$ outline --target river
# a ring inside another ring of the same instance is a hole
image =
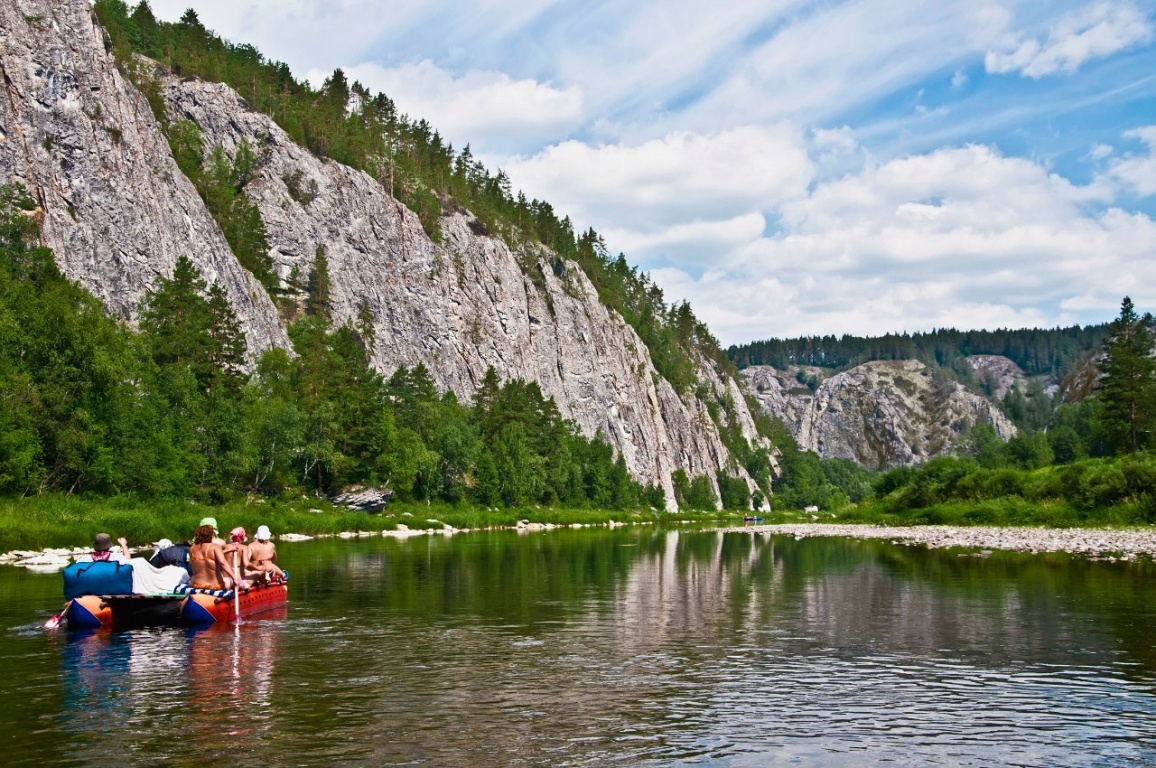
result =
[[[1156,565],[1098,562],[1061,555],[994,554],[983,558],[868,541],[666,531],[647,527],[516,534],[512,532],[280,544],[281,560],[292,576],[288,609],[243,621],[238,631],[165,629],[88,633],[43,630],[40,624],[60,606],[60,577],[0,567],[0,736],[7,766],[210,765],[481,766],[929,766],[933,765],[1098,766],[1156,765]]]

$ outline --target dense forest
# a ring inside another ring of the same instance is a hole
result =
[[[956,368],[956,362],[971,355],[989,354],[1008,357],[1030,376],[1049,374],[1060,376],[1100,347],[1109,330],[1107,324],[1048,329],[1013,329],[961,331],[953,329],[939,329],[926,333],[892,334],[876,337],[864,337],[847,335],[766,340],[730,347],[727,356],[740,368],[765,364],[782,370],[793,365],[845,369],[870,361],[914,359],[939,368]]]
[[[173,143],[175,155],[195,182],[241,260],[274,294],[281,290],[260,262],[260,221],[252,217],[243,199],[244,175],[227,175],[226,158],[212,158],[204,167],[189,149],[188,123],[169,126],[156,74],[133,57],[135,53],[151,58],[173,73],[228,84],[245,98],[251,108],[270,116],[298,143],[316,154],[368,172],[416,214],[430,237],[440,241],[441,216],[466,209],[475,217],[471,226],[479,233],[502,238],[522,259],[522,267],[532,279],[544,269],[565,270],[565,260],[576,260],[596,287],[601,301],[619,312],[645,342],[657,370],[681,393],[693,391],[697,358],[701,356],[730,367],[717,341],[685,303],[667,305],[662,290],[619,255],[613,256],[593,228],[577,233],[569,217],[559,217],[550,204],[515,192],[503,171],[491,172],[475,159],[468,145],[456,151],[427,121],[400,114],[394,102],[383,93],[372,94],[358,82],[350,83],[342,70],[335,70],[318,91],[293,77],[286,64],[267,60],[253,46],[232,44],[207,30],[191,8],[177,23],[158,22],[146,0],[130,9],[122,0],[97,0],[93,8],[108,33],[114,55],[146,96]],[[309,189],[297,189],[297,194],[309,196]]]
[[[371,326],[331,325],[325,257],[320,252],[300,298],[302,313],[289,329],[297,355],[276,348],[262,354],[252,374],[245,372],[246,342],[221,287],[207,285],[189,260],[181,257],[171,278],[161,280],[144,302],[138,332],[107,316],[100,301],[61,274],[49,249],[35,245],[38,229],[34,204],[17,186],[0,187],[0,494],[22,496],[51,492],[224,500],[242,493],[330,492],[357,482],[389,485],[403,499],[516,506],[532,504],[609,508],[664,507],[662,490],[640,486],[604,440],[584,438],[533,382],[499,381],[491,369],[473,403],[460,403],[452,392],[440,396],[426,368],[400,368],[386,379],[369,368],[367,353],[374,343]]]

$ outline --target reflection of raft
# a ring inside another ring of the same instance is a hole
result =
[[[132,594],[132,566],[113,562],[77,563],[64,571],[64,591],[67,602],[61,616],[70,628],[95,629],[105,627],[130,627],[175,625],[180,623],[201,625],[234,620],[237,600],[232,590],[209,590],[186,588],[174,593],[146,595]],[[287,581],[256,585],[240,592],[241,617],[284,605],[287,601]]]
[[[186,588],[188,595],[182,603],[180,609],[181,622],[188,624],[201,625],[233,621],[236,616],[236,607],[238,600],[232,590],[210,590]],[[279,581],[268,584],[258,584],[240,592],[239,600],[241,616],[245,616],[285,605],[287,601],[287,582]]]

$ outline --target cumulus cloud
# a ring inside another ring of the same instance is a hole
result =
[[[396,0],[390,3],[389,14],[381,13],[381,4],[373,0],[255,0],[201,0],[195,4],[187,0],[152,0],[151,5],[158,18],[175,22],[188,7],[194,7],[204,25],[234,42],[254,44],[269,59],[289,62],[299,72],[314,67],[332,69],[370,47],[387,28],[404,22],[407,17],[421,10],[422,0]]]
[[[988,146],[969,146],[892,160],[838,180],[818,184],[808,195],[781,205],[781,231],[753,238],[729,252],[725,268],[697,275],[674,264],[653,272],[670,297],[688,298],[724,343],[778,335],[826,333],[878,333],[946,327],[1032,326],[1097,321],[1110,317],[1123,294],[1130,293],[1144,306],[1156,303],[1156,275],[1156,224],[1149,217],[1102,206],[1111,191],[1103,184],[1077,185],[1028,160],[1003,156]]]
[[[1003,74],[1019,71],[1024,76],[1036,79],[1061,72],[1071,73],[1091,59],[1102,58],[1151,39],[1153,35],[1152,24],[1145,14],[1128,2],[1099,2],[1065,15],[1052,24],[1043,39],[1029,35],[1006,31],[1011,17],[1003,8],[987,9],[983,17],[988,28],[988,34],[998,39],[985,55],[985,66],[988,72]]]
[[[814,172],[802,131],[793,126],[783,125],[771,127],[746,127],[705,135],[681,131],[636,145],[622,143],[593,146],[575,140],[561,143],[530,157],[516,157],[502,162],[515,187],[523,188],[528,195],[550,200],[557,210],[571,214],[581,225],[594,225],[600,230],[634,232],[638,238],[655,238],[676,226],[694,222],[724,222],[771,207],[804,194]]]
[[[1110,176],[1122,184],[1131,192],[1142,197],[1156,195],[1156,124],[1124,132],[1124,138],[1142,141],[1147,146],[1147,153],[1142,155],[1129,154],[1113,163],[1109,172]]]
[[[348,67],[345,72],[349,78],[360,82],[374,92],[384,92],[397,103],[400,110],[415,119],[424,118],[460,147],[468,142],[487,152],[517,152],[528,144],[536,147],[547,138],[564,135],[584,120],[582,91],[576,87],[560,88],[530,79],[515,80],[503,73],[474,71],[457,76],[428,61],[389,69],[371,61]],[[311,83],[318,86],[329,73],[314,70],[307,75]]]

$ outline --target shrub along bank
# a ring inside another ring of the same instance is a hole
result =
[[[839,522],[864,522],[909,525],[936,524],[965,525],[1042,525],[1054,527],[1148,525],[1156,524],[1156,454],[1146,451],[1113,458],[1088,459],[1065,465],[1027,469],[1011,467],[985,468],[970,457],[938,457],[919,467],[901,467],[883,474],[875,481],[873,498],[838,512]]]

